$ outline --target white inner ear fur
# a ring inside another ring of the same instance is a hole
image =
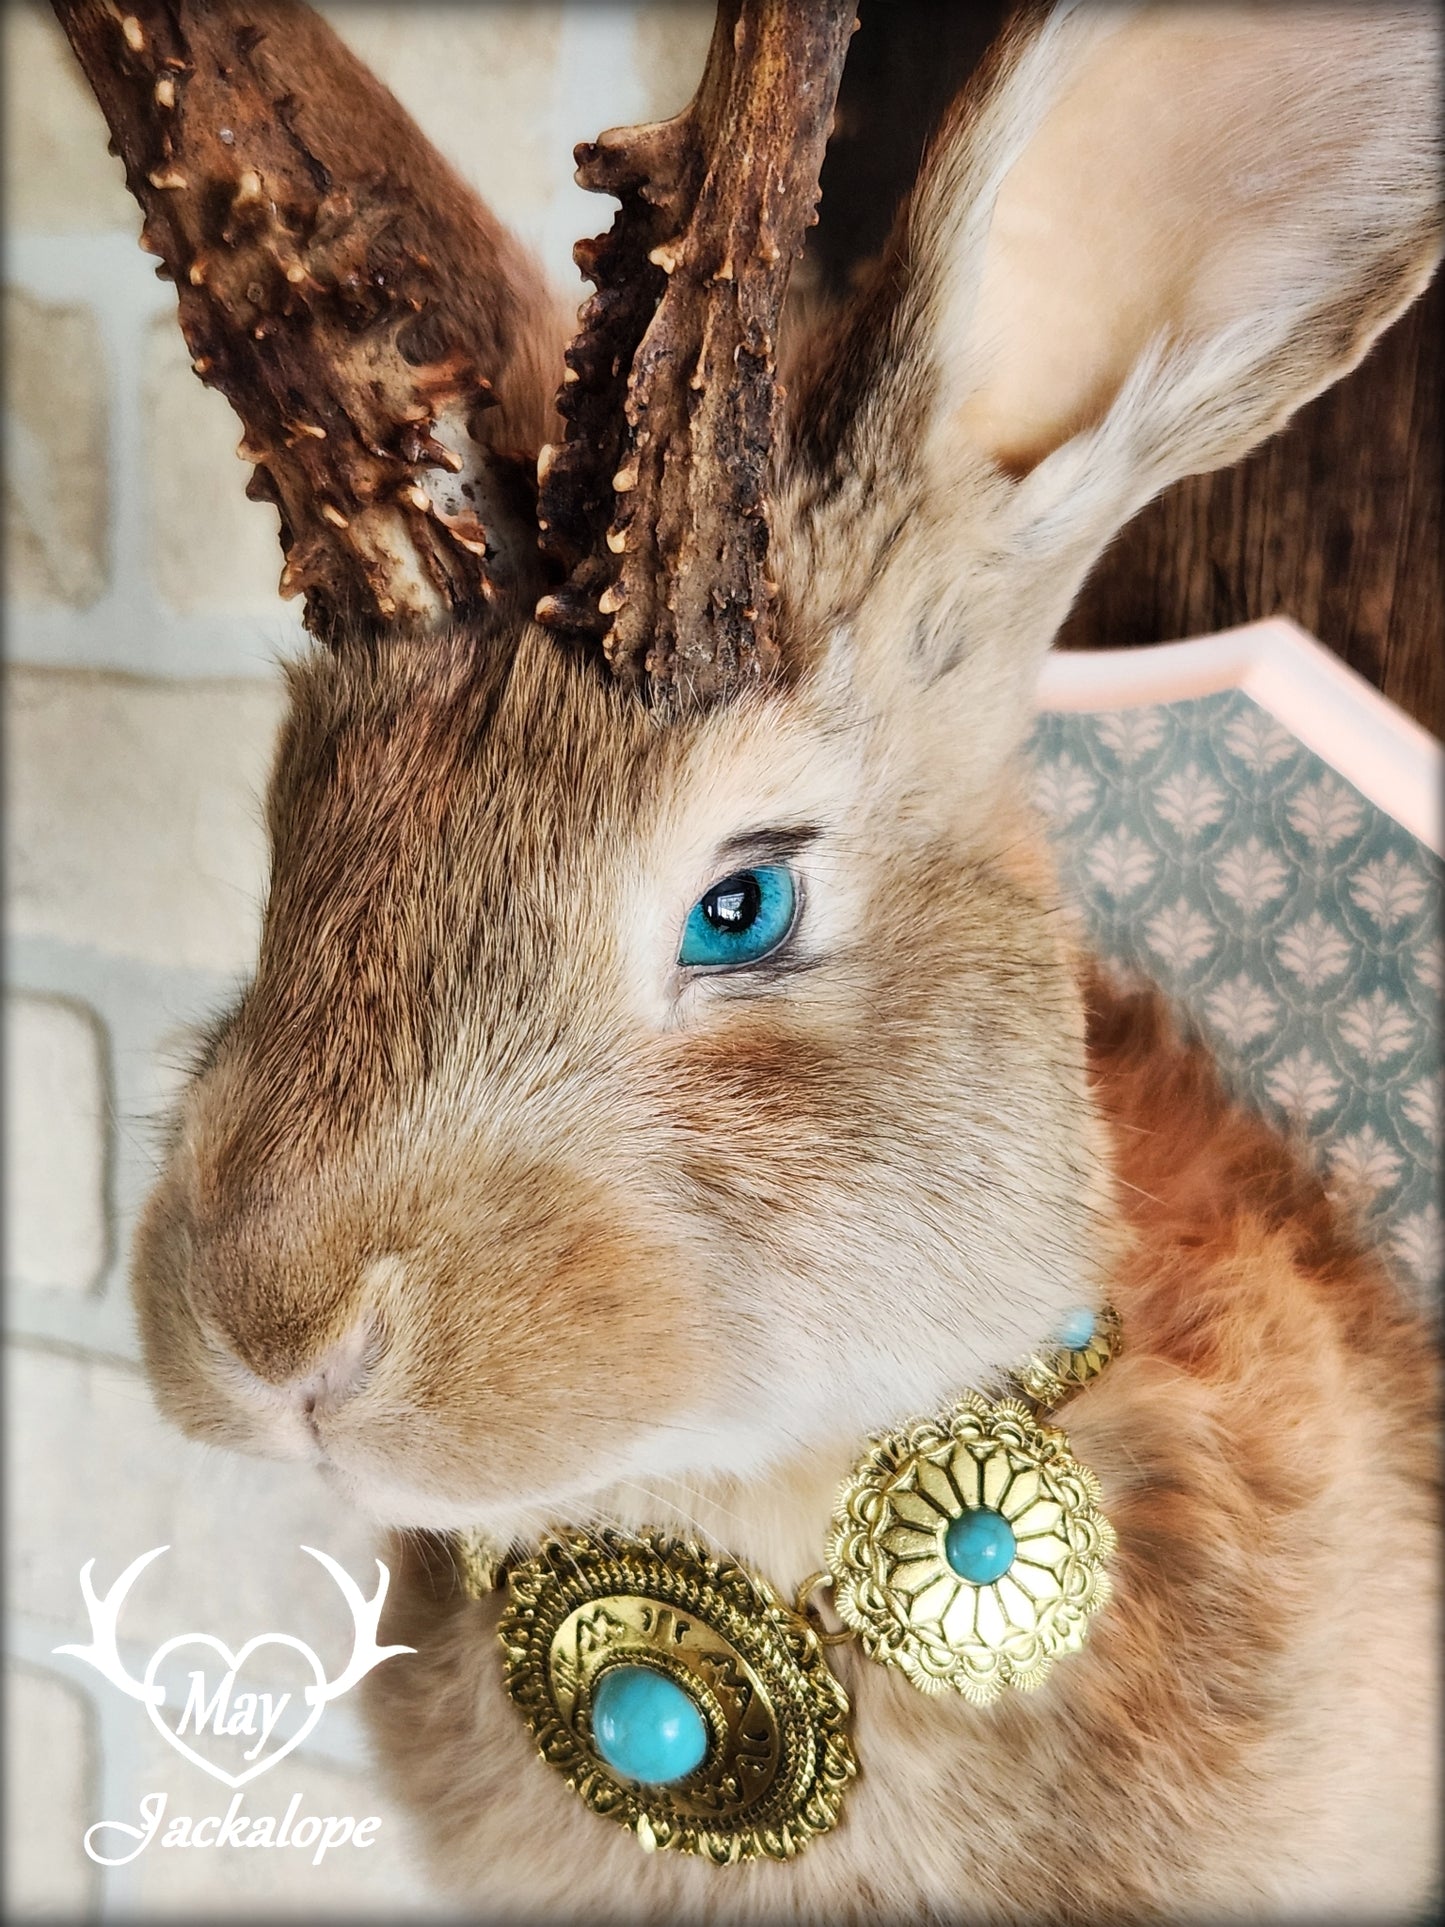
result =
[[[1262,355],[1312,310],[1340,301],[1344,326],[1328,364],[1294,368],[1275,420],[1343,371],[1421,284],[1424,273],[1394,288],[1389,240],[1428,226],[1437,164],[1429,134],[1438,79],[1433,8],[1182,4],[1146,10],[1091,5],[1046,34],[1007,90],[1010,106],[998,136],[1006,147],[1045,109],[1001,183],[981,262],[966,265],[948,304],[965,328],[967,348],[953,363],[953,384],[972,388],[948,423],[1013,474],[1024,473],[1072,434],[1101,420],[1148,345],[1161,337],[1200,344],[1256,316]]]

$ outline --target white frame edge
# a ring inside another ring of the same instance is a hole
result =
[[[1047,711],[1100,711],[1171,702],[1237,688],[1263,707],[1364,795],[1439,856],[1445,856],[1445,749],[1428,733],[1290,619],[1274,617],[1214,635],[1150,647],[1099,651],[1055,651],[1045,657],[1036,688],[1037,707]]]

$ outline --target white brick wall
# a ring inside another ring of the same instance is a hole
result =
[[[99,1870],[74,1850],[78,1827],[88,1822],[98,1787],[98,1734],[89,1698],[49,1672],[7,1659],[5,1677],[4,1773],[7,1913],[12,1917],[72,1920],[95,1907]]]
[[[373,1792],[356,1715],[343,1701],[276,1770],[251,1783],[248,1810],[280,1813],[299,1790],[309,1811],[384,1814],[376,1847],[313,1867],[307,1854],[156,1853],[104,1874],[81,1854],[81,1833],[96,1819],[134,1819],[143,1793],[164,1790],[172,1811],[224,1811],[227,1791],[164,1746],[135,1703],[54,1646],[88,1638],[77,1573],[92,1556],[102,1590],[141,1551],[171,1546],[135,1586],[121,1626],[122,1648],[133,1667],[165,1636],[204,1629],[235,1646],[257,1632],[291,1631],[339,1665],[349,1626],[331,1580],[298,1547],[322,1545],[365,1582],[372,1536],[306,1474],[194,1448],[161,1424],[140,1374],[125,1268],[135,1214],[155,1170],[156,1121],[176,1087],[193,1027],[231,994],[252,957],[265,866],[257,806],[280,706],[275,659],[301,644],[298,609],[276,599],[275,513],[245,499],[231,411],[192,377],[174,320],[174,294],[134,243],[139,223],[99,115],[45,7],[8,0],[1,6],[6,257],[6,862],[9,881],[5,1077],[7,1612],[6,1919],[104,1916],[205,1919],[297,1908],[322,1917],[425,1912],[425,1883],[396,1817]],[[673,112],[692,91],[711,25],[710,4],[349,4],[322,9],[384,76],[438,144],[580,298],[569,247],[610,220],[612,205],[571,183],[571,145],[610,124]]]
[[[15,1128],[5,1133],[4,1221],[7,1227],[9,1278],[26,1286],[84,1291],[98,1283],[107,1251],[107,1164],[108,1108],[105,1101],[101,1030],[87,1010],[56,999],[15,994],[6,999],[4,1057],[14,1101]]]

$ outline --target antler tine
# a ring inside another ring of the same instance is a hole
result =
[[[96,1592],[92,1578],[95,1560],[88,1560],[80,1573],[80,1583],[91,1626],[91,1640],[88,1645],[68,1644],[53,1648],[54,1653],[73,1656],[94,1665],[109,1681],[131,1697],[157,1704],[164,1698],[164,1689],[130,1675],[118,1651],[117,1634],[119,1614],[129,1591],[142,1571],[169,1548],[163,1544],[137,1557],[113,1583],[102,1599]]]
[[[792,266],[815,212],[821,162],[853,20],[853,0],[721,0],[703,78],[692,104],[672,121],[611,132],[577,150],[579,183],[617,195],[623,205],[607,235],[578,245],[575,258],[598,289],[582,309],[558,408],[568,422],[564,445],[543,451],[540,509],[544,541],[569,578],[538,606],[538,620],[577,637],[600,639],[613,672],[665,710],[705,702],[777,668],[773,587],[767,577],[767,480],[779,391],[774,376],[776,330]]]
[[[241,453],[256,464],[248,492],[279,506],[286,559],[281,592],[306,595],[306,625],[331,642],[348,628],[437,627],[516,587],[533,599],[539,587],[529,454],[549,432],[541,409],[525,424],[506,377],[527,348],[525,317],[548,306],[532,264],[434,151],[390,94],[300,0],[51,0],[103,110],[145,218],[142,239],[178,286],[181,324],[200,376],[226,394],[244,423]]]
[[[303,1546],[302,1550],[317,1560],[331,1576],[341,1591],[353,1618],[354,1636],[352,1655],[343,1673],[323,1686],[312,1685],[306,1689],[307,1702],[328,1701],[341,1696],[377,1665],[392,1656],[414,1653],[416,1649],[406,1645],[379,1646],[377,1640],[379,1621],[389,1587],[389,1573],[382,1561],[377,1559],[378,1583],[375,1594],[368,1600],[343,1567],[325,1552],[313,1547]]]

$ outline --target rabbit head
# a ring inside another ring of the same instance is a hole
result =
[[[543,1515],[580,1518],[609,1488],[660,1474],[744,1474],[936,1404],[1044,1342],[1068,1307],[1098,1300],[1117,1250],[1106,1154],[1090,1105],[1071,932],[1017,776],[1038,662],[1101,546],[1161,486],[1235,459],[1350,365],[1427,280],[1437,249],[1436,19],[1428,10],[1061,7],[1020,23],[942,129],[876,278],[842,310],[790,339],[787,407],[769,459],[775,670],[711,700],[657,706],[506,603],[468,627],[347,640],[288,669],[291,700],[266,803],[273,873],[255,979],[213,1033],[181,1102],[135,1248],[134,1281],[149,1374],[164,1408],[189,1433],[254,1452],[324,1460],[354,1500],[400,1525],[514,1527]]]

